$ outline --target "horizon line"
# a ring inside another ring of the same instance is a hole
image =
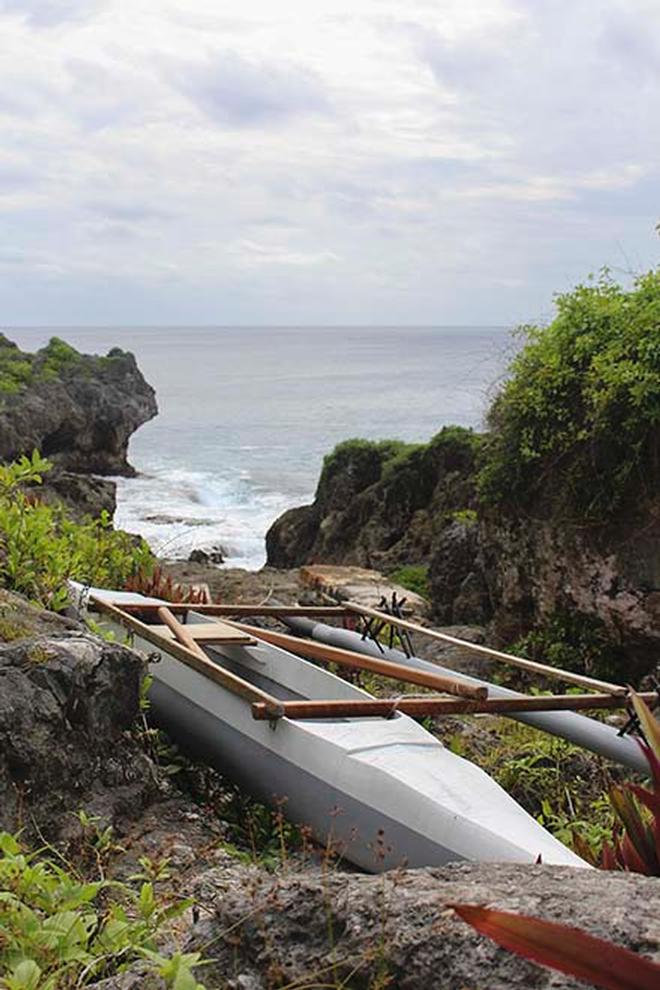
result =
[[[479,329],[512,330],[520,324],[476,323],[450,323],[370,324],[347,323],[335,324],[295,324],[283,323],[273,324],[251,323],[226,323],[222,324],[206,323],[175,324],[143,323],[82,324],[46,323],[3,323],[0,327],[0,333],[4,330],[39,329],[85,330],[112,329],[221,329],[291,329],[295,330],[338,329],[393,329]]]

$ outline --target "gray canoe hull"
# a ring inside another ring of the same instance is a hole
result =
[[[152,644],[135,637],[134,645],[149,655],[153,684],[150,693],[154,716],[177,740],[222,770],[261,799],[274,805],[281,801],[284,814],[294,823],[307,826],[320,844],[328,846],[354,864],[372,873],[397,867],[441,865],[454,860],[525,862],[543,862],[584,867],[588,865],[541,827],[481,769],[453,753],[411,719],[399,712],[391,719],[355,718],[300,721],[284,718],[274,723],[253,720],[249,703]],[[206,649],[210,658],[282,697],[362,699],[370,695],[325,670],[269,644],[260,641],[254,646],[225,645]],[[123,627],[104,621],[120,637]],[[190,615],[188,621],[208,621],[202,616]],[[119,597],[111,592],[95,592],[110,599]]]

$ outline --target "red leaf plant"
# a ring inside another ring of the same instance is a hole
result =
[[[614,944],[588,934],[576,928],[536,918],[479,906],[451,904],[456,913],[479,932],[495,941],[504,948],[531,961],[549,967],[606,990],[657,990],[660,985],[660,966],[646,958]]]

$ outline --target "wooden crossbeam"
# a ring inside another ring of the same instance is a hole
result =
[[[495,660],[505,662],[522,669],[566,682],[573,683],[586,688],[618,696],[626,696],[627,690],[624,686],[596,679],[591,677],[544,664],[464,640],[386,613],[382,611],[370,608],[347,600],[344,605],[351,613],[383,620],[384,622],[430,638],[460,646]]]
[[[126,628],[161,650],[172,656],[212,681],[250,702],[267,704],[272,710],[280,704],[277,699],[235,674],[209,659],[201,649],[194,651],[176,640],[165,639],[152,627],[124,611],[123,608],[90,594],[90,605],[96,610],[107,615]]]
[[[388,717],[398,712],[417,717],[436,715],[525,712],[625,708],[629,698],[603,694],[585,695],[559,695],[473,700],[430,696],[426,698],[394,698],[373,700],[279,701],[271,707],[266,703],[252,704],[252,716],[257,720],[269,720],[284,717],[292,719],[329,719],[359,717]],[[658,698],[653,692],[640,695],[646,701],[654,701]]]
[[[355,652],[304,639],[278,632],[235,623],[236,628],[256,636],[265,641],[297,654],[327,663],[333,663],[353,669],[366,670],[399,681],[428,687],[452,695],[474,699],[484,699],[487,695],[487,687],[468,684],[442,674],[429,672],[408,667],[404,665],[369,657]]]
[[[185,626],[179,622],[169,609],[165,606],[158,608],[157,614],[160,619],[172,633],[177,641],[193,653],[205,660],[208,659],[202,648],[198,645]]]

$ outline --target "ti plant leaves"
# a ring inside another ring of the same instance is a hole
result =
[[[451,904],[457,914],[479,932],[495,941],[504,948],[533,962],[547,966],[606,990],[657,990],[660,985],[660,966],[648,959],[611,943],[588,934],[579,929],[535,918],[478,906]]]

